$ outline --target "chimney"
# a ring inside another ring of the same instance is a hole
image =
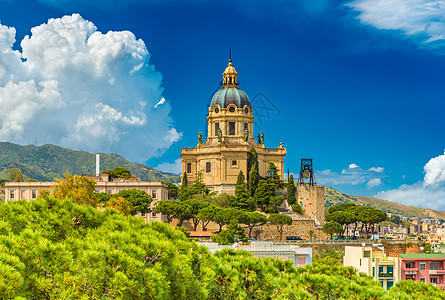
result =
[[[96,176],[99,176],[100,174],[100,154],[96,154]]]

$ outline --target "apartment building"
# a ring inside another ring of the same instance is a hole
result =
[[[410,280],[434,284],[441,288],[445,288],[445,254],[441,253],[435,253],[429,254],[424,253],[420,254],[401,254],[401,268],[402,280]]]

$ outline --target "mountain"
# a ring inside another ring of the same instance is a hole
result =
[[[79,175],[83,174],[90,175],[94,175],[96,168],[95,162],[96,162],[95,154],[82,151],[76,151],[61,147],[49,144],[41,146],[36,146],[32,145],[22,146],[7,142],[0,142],[0,178],[7,179],[9,176],[9,169],[14,168],[20,169],[25,178],[31,178],[40,181],[52,181],[56,178],[64,178],[66,172]],[[102,171],[119,167],[124,167],[128,169],[132,175],[138,176],[142,181],[154,181],[163,180],[176,183],[180,181],[180,176],[172,174],[167,174],[146,165],[138,163],[133,163],[116,154],[108,154],[100,153],[100,170]]]
[[[334,189],[329,187],[325,187],[325,207],[329,207],[335,205],[346,203],[362,204],[376,208],[388,213],[409,217],[428,218],[440,219],[445,220],[445,212],[422,208],[421,207],[409,206],[394,202],[370,197],[358,196],[354,196],[342,193]]]

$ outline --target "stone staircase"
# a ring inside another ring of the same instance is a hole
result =
[[[285,189],[277,191],[277,195],[283,195],[284,197],[284,199],[283,204],[279,207],[278,208],[278,212],[289,216],[293,219],[291,220],[311,220],[306,217],[297,213],[293,212],[292,207],[288,204],[287,199],[287,191],[288,190]]]

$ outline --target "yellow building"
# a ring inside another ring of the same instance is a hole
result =
[[[229,63],[223,74],[222,88],[214,94],[208,110],[207,122],[208,128],[208,136],[206,142],[202,142],[202,133],[198,138],[198,144],[196,148],[182,148],[182,174],[186,173],[188,182],[194,182],[198,171],[202,171],[204,183],[215,191],[233,194],[237,178],[241,170],[247,178],[248,153],[253,144],[258,155],[259,175],[265,177],[268,169],[268,163],[272,162],[278,167],[281,178],[284,179],[284,158],[286,151],[282,143],[276,148],[266,148],[264,144],[264,136],[262,131],[259,135],[257,143],[253,134],[254,117],[251,103],[249,98],[245,92],[238,88],[237,72],[229,58]]]

